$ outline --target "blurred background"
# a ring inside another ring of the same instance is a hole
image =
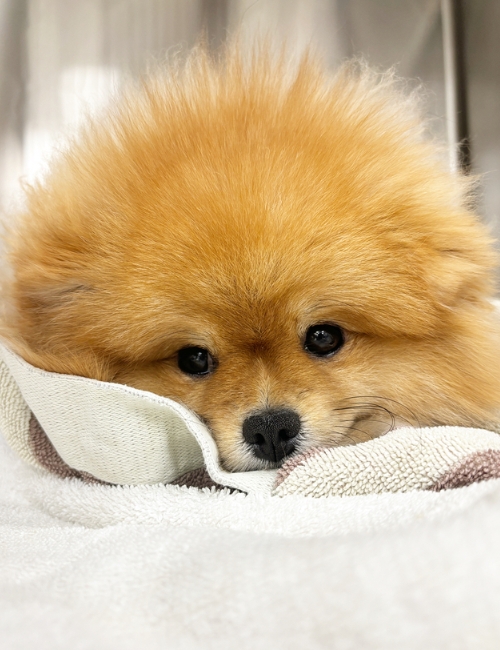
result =
[[[333,70],[346,57],[360,54],[380,69],[395,66],[399,74],[424,85],[431,130],[454,146],[456,140],[470,134],[472,171],[482,175],[481,213],[500,238],[500,4],[499,0],[271,0],[0,0],[0,208],[9,211],[18,196],[19,178],[29,180],[42,172],[48,156],[64,132],[74,129],[87,111],[94,111],[111,99],[125,75],[142,73],[152,61],[162,60],[172,50],[187,50],[204,29],[213,48],[240,29],[247,41],[256,33],[268,33],[278,42],[284,39],[297,52],[312,42]],[[450,11],[462,8],[457,32],[450,23]],[[455,35],[455,51],[450,54],[450,34]],[[461,115],[458,125],[454,123],[453,110]],[[454,148],[449,159],[454,165]]]

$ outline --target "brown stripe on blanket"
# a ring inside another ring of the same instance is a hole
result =
[[[500,478],[500,451],[496,450],[487,450],[474,453],[464,459],[455,465],[447,472],[433,485],[427,490],[434,491],[439,491],[467,486],[474,483],[496,478]]]
[[[171,483],[173,485],[189,487],[194,487],[199,489],[206,488],[214,488],[218,491],[224,489],[224,486],[217,483],[212,479],[205,468],[201,468],[192,470],[184,474]],[[237,491],[236,489],[231,491]]]
[[[34,415],[32,414],[29,425],[29,444],[36,458],[43,467],[60,478],[77,478],[87,483],[111,485],[96,478],[87,472],[79,471],[68,466],[59,455]]]

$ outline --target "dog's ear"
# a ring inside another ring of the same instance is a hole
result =
[[[52,282],[45,284],[38,279],[36,286],[29,286],[16,283],[14,290],[13,300],[8,308],[11,314],[1,326],[1,333],[15,351],[31,364],[49,371],[89,377],[110,382],[114,373],[111,363],[104,355],[96,353],[90,345],[85,345],[85,331],[89,328],[93,311],[90,307],[95,291],[93,287],[82,282],[66,280],[58,285]]]
[[[24,295],[24,300],[31,302],[31,307],[41,311],[50,312],[54,310],[62,309],[70,303],[79,298],[82,294],[92,292],[93,288],[89,285],[77,280],[71,280],[65,279],[59,284],[42,284],[36,287],[25,288]]]
[[[31,269],[26,268],[16,276],[10,290],[10,308],[21,337],[37,348],[50,348],[51,339],[55,342],[59,337],[63,345],[68,333],[75,328],[70,325],[74,312],[80,308],[80,303],[93,291],[91,286],[79,280],[73,280],[63,277],[59,278],[52,268],[49,278],[46,269],[39,267]]]
[[[462,301],[475,302],[482,299],[494,296],[495,288],[495,270],[498,265],[498,257],[492,245],[493,241],[483,226],[477,223],[472,223],[470,228],[461,228],[460,232],[450,233],[449,239],[450,245],[439,243],[434,250],[434,255],[430,256],[426,272],[427,280],[436,304],[441,307],[452,308]]]
[[[95,299],[95,291],[83,267],[79,269],[75,255],[70,266],[55,247],[42,249],[31,244],[27,246],[28,254],[23,249],[11,251],[12,278],[7,282],[4,291],[4,315],[2,319],[2,334],[16,351],[31,363],[53,371],[87,375],[82,356],[89,356],[93,376],[100,377],[104,374],[96,368],[96,361],[89,345],[84,353],[83,338],[93,311],[90,307]]]

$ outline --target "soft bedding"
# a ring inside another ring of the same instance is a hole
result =
[[[498,477],[498,435],[491,432],[459,428],[401,429],[370,443],[337,450],[312,450],[275,472],[228,476],[218,465],[215,447],[199,421],[180,407],[139,391],[75,378],[65,378],[31,368],[7,350],[2,350],[0,429],[0,636],[3,648],[176,649],[274,648],[397,649],[498,648],[500,641],[500,481]],[[140,476],[121,454],[131,448],[148,450],[145,440],[134,440],[134,430],[139,438],[147,430],[163,460],[138,463]],[[82,412],[100,430],[106,413],[106,446],[99,447],[88,422],[80,423]],[[162,445],[161,433],[172,419],[177,427],[177,447]],[[85,444],[72,451],[75,427],[86,432]],[[90,416],[84,405],[88,388],[96,401]],[[122,471],[128,473],[129,483],[112,484]],[[213,487],[185,487],[194,478]],[[113,460],[107,475],[103,454]],[[112,414],[121,413],[119,426]]]

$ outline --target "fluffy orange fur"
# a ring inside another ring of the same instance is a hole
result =
[[[346,65],[332,78],[308,55],[294,68],[262,51],[246,62],[234,46],[216,63],[199,47],[184,65],[174,65],[129,90],[101,121],[91,123],[54,163],[48,176],[27,191],[27,207],[10,239],[11,280],[4,334],[11,346],[29,362],[46,370],[123,383],[178,400],[194,410],[211,428],[225,466],[232,470],[266,467],[266,462],[253,456],[242,437],[242,421],[250,414],[273,406],[296,410],[302,422],[299,449],[364,440],[388,430],[392,419],[425,425],[454,424],[498,428],[500,401],[500,326],[491,305],[495,259],[489,234],[469,207],[469,181],[448,173],[434,145],[426,139],[413,101],[401,95],[390,75],[378,75],[358,65]],[[315,323],[335,323],[345,331],[345,345],[331,358],[316,358],[304,350],[304,333]],[[215,372],[199,378],[182,373],[177,364],[177,352],[188,345],[206,348],[218,362]]]

